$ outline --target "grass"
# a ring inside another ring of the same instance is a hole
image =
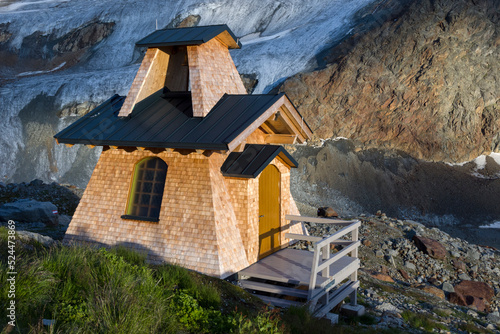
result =
[[[54,246],[47,249],[36,243],[16,243],[16,270],[19,274],[16,278],[16,313],[17,323],[15,328],[8,328],[6,316],[0,319],[0,330],[4,333],[160,333],[176,333],[183,332],[204,333],[255,332],[276,333],[284,331],[282,322],[279,316],[263,308],[263,304],[239,288],[227,282],[191,272],[183,268],[171,265],[154,266],[146,264],[144,255],[121,248],[107,249],[90,246]],[[0,280],[5,283],[7,277],[7,229],[0,228]],[[2,284],[0,288],[0,306],[4,311],[10,301],[7,294],[8,285]],[[42,326],[42,319],[55,319],[55,326]]]
[[[480,328],[475,325],[471,323],[467,323],[459,326],[460,329],[469,333],[490,333],[492,332],[485,329],[481,328]]]
[[[421,314],[412,312],[407,310],[404,310],[401,315],[404,320],[412,327],[419,329],[422,328],[428,332],[433,332],[433,329],[437,329],[436,328],[444,330],[449,330],[446,326],[438,322],[434,319],[428,315]]]

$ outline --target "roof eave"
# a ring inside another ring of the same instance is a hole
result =
[[[110,141],[102,140],[98,141],[77,139],[63,138],[58,138],[54,136],[59,144],[68,144],[73,145],[77,144],[97,146],[106,146],[129,147],[142,147],[180,149],[206,150],[221,151],[228,151],[227,145],[223,144],[218,144],[208,143],[204,144],[196,143],[166,143],[144,142],[115,141]]]

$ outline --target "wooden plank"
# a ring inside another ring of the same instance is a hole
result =
[[[240,281],[242,288],[250,290],[261,291],[279,294],[296,297],[307,298],[308,292],[307,290],[301,290],[296,288],[280,286],[275,284],[267,284],[265,283],[246,280],[242,280]]]
[[[350,276],[353,272],[357,272],[357,271],[360,267],[360,263],[359,259],[352,259],[356,261],[354,261],[340,270],[334,274],[332,278],[337,282],[339,283],[341,282]]]
[[[313,252],[302,250],[292,249],[286,248],[268,256],[265,258],[240,271],[240,275],[264,279],[272,281],[302,285],[309,285],[310,279],[310,275],[312,264]],[[318,287],[319,286],[329,279],[319,276],[317,280]]]
[[[357,222],[345,227],[319,242],[318,242],[313,246],[320,248],[327,244],[331,243],[336,240],[341,238],[341,237],[354,230],[356,230],[360,227],[361,223]]]
[[[346,226],[351,224],[355,222],[359,222],[359,220],[344,220],[334,219],[324,218],[310,217],[294,215],[287,215],[284,217],[288,220],[299,222],[319,223],[324,224],[332,224],[342,226]]]
[[[357,241],[349,246],[334,254],[332,257],[318,265],[317,270],[320,271],[324,269],[340,259],[344,257],[355,248],[359,247],[361,241]]]
[[[292,132],[298,134],[297,138],[300,143],[303,143],[307,138],[304,132],[301,128],[301,123],[303,127],[307,127],[303,121],[296,124],[293,119],[294,118],[288,108],[287,108],[283,105],[281,108],[280,118],[288,129]]]
[[[297,135],[284,134],[267,134],[265,138],[265,143],[268,144],[275,144],[273,143],[282,144],[292,144],[296,143]]]
[[[301,306],[304,304],[303,303],[295,301],[288,300],[265,296],[255,295],[258,297],[266,303],[270,304],[274,306],[286,308],[292,306]]]
[[[284,102],[284,105],[282,109],[286,111],[295,122],[296,123],[298,128],[302,130],[302,135],[306,138],[304,139],[308,139],[312,137],[312,132],[307,125],[306,125],[304,120],[299,114],[291,102],[287,97]]]
[[[313,236],[300,234],[290,233],[285,233],[285,238],[297,240],[308,241],[315,242],[320,241],[324,238]]]
[[[325,315],[352,293],[356,291],[359,286],[359,281],[352,282],[350,281],[339,287],[339,289],[332,293],[332,296],[328,302],[323,306],[314,312],[314,316],[321,317]]]

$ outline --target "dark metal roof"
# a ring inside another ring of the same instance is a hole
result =
[[[229,28],[226,24],[222,25],[204,26],[157,30],[136,43],[137,46],[153,47],[183,45],[199,45],[207,42],[225,31],[227,31],[234,41],[234,45],[229,46],[233,48],[239,48],[241,45],[238,39]]]
[[[224,176],[246,178],[256,178],[277,155],[290,166],[295,168],[299,165],[295,160],[282,146],[274,145],[269,145],[247,144],[242,152],[231,152],[221,168],[221,171]]]
[[[224,95],[205,118],[192,116],[192,107],[191,96],[190,92],[166,92],[161,89],[136,105],[130,115],[126,117],[119,117],[118,113],[126,97],[114,96],[86,115],[54,136],[61,143],[103,146],[153,147],[183,149],[228,150],[228,144],[233,140],[284,95],[283,93],[275,95],[270,94],[258,95]]]

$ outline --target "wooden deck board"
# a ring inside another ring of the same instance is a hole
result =
[[[240,271],[239,274],[243,276],[247,276],[280,282],[303,285],[309,285],[312,265],[313,252],[303,250],[291,249],[286,248],[270,255],[263,259]],[[340,272],[346,267],[358,259],[344,256],[330,266],[330,276],[335,276],[336,273]],[[318,275],[316,286],[321,287],[325,285],[329,282],[329,278]]]

